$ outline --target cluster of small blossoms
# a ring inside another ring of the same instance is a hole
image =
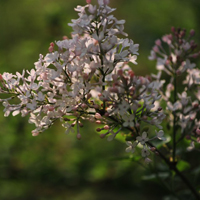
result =
[[[167,35],[163,35],[162,40],[159,39],[155,41],[155,44],[148,59],[157,61],[157,70],[159,71],[157,75],[152,75],[154,79],[156,79],[161,91],[164,101],[167,102],[167,110],[166,108],[169,124],[172,128],[175,126],[179,128],[181,133],[179,141],[185,137],[191,141],[191,146],[187,149],[190,150],[194,147],[194,142],[200,143],[200,117],[199,113],[200,109],[200,94],[199,90],[200,76],[200,71],[193,62],[196,58],[200,56],[200,52],[196,52],[197,45],[192,38],[196,32],[193,30],[190,31],[189,36],[186,35],[185,29],[176,28],[172,27],[172,33]],[[162,72],[165,72],[164,76],[166,81],[161,80]]]
[[[52,126],[56,120],[60,120],[67,133],[72,132],[76,132],[78,140],[81,138],[80,128],[83,127],[83,120],[88,120],[99,125],[97,132],[106,131],[100,135],[102,138],[108,135],[108,140],[112,140],[123,129],[127,129],[131,132],[133,143],[130,141],[127,143],[132,152],[139,142],[143,146],[142,151],[142,155],[148,161],[150,149],[147,143],[150,139],[147,136],[147,132],[140,131],[140,125],[146,123],[155,126],[159,132],[148,134],[152,135],[152,139],[164,139],[161,123],[165,116],[162,111],[162,109],[155,106],[161,96],[157,90],[157,82],[150,82],[147,78],[135,75],[128,64],[131,63],[136,64],[139,45],[127,38],[119,38],[118,35],[128,36],[123,31],[125,21],[116,19],[111,13],[115,10],[108,6],[109,0],[98,0],[98,5],[92,6],[88,0],[86,6],[79,6],[75,9],[80,17],[69,24],[73,29],[72,38],[63,37],[63,40],[57,41],[50,44],[49,51],[45,56],[40,55],[39,59],[35,64],[35,68],[33,69],[14,74],[8,73],[3,73],[0,77],[1,86],[0,93],[9,95],[1,99],[4,106],[4,116],[21,114],[23,116],[29,115],[29,123],[35,124],[36,128],[32,131],[32,135],[35,136]]]

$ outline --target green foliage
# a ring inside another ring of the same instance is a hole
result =
[[[190,168],[190,163],[187,162],[183,160],[180,160],[177,165],[178,170],[182,172],[183,171],[184,171]]]

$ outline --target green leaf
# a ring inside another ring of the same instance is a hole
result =
[[[144,132],[148,132],[149,130],[149,126],[148,128],[147,126],[143,128],[141,132],[141,133]]]
[[[179,171],[183,171],[189,169],[190,168],[190,164],[187,162],[183,160],[180,160],[177,164],[177,168]]]

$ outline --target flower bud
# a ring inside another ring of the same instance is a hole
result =
[[[171,29],[171,30],[174,34],[176,30],[175,27],[172,26]]]
[[[84,126],[83,123],[79,122],[79,126],[82,127]]]
[[[96,119],[101,119],[103,117],[98,113],[96,113],[95,116]]]
[[[32,131],[32,136],[38,136],[39,134],[40,133],[35,130]]]
[[[52,53],[54,49],[51,45],[48,49],[50,53]]]
[[[159,50],[158,46],[154,46],[153,48],[154,52],[159,52]]]
[[[63,36],[63,40],[65,40],[69,38],[67,36]]]
[[[155,43],[157,46],[161,46],[161,40],[159,39],[158,38],[155,42]]]
[[[3,79],[2,75],[0,73],[0,81],[4,80]]]
[[[189,140],[191,139],[190,135],[186,135],[185,137],[188,141]]]
[[[104,128],[105,130],[109,130],[110,127],[107,125],[105,125]]]
[[[130,77],[133,78],[135,74],[133,74],[135,73],[131,70],[128,71]]]
[[[185,30],[182,30],[180,33],[180,37],[184,37],[185,35]]]
[[[200,129],[198,127],[196,130],[196,134],[199,135],[200,135]]]
[[[150,150],[153,152],[155,152],[156,148],[155,147],[151,147]]]
[[[100,120],[96,120],[96,124],[101,124],[101,121]]]
[[[82,105],[81,103],[81,108],[86,109],[88,107],[84,102]]]
[[[190,35],[191,37],[195,35],[195,30],[191,29],[193,30],[190,30]]]
[[[101,139],[106,138],[104,137],[108,134],[100,134],[100,138],[103,138]]]
[[[118,75],[122,76],[123,74],[123,70],[121,69],[119,70],[118,70],[117,74],[118,72]]]
[[[101,128],[97,128],[96,130],[97,132],[101,132],[102,129]]]
[[[79,132],[77,135],[77,139],[80,140],[81,138],[81,134]]]

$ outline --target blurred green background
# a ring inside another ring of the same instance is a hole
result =
[[[108,142],[106,139],[101,140],[95,132],[92,124],[86,124],[82,131],[82,140],[78,141],[74,134],[68,135],[64,135],[64,129],[60,126],[59,122],[49,130],[37,137],[31,137],[31,131],[34,127],[27,122],[28,118],[14,117],[3,118],[3,108],[1,105],[0,124],[0,200],[61,200],[65,199],[70,200],[108,200],[113,199],[117,200],[126,199],[144,200],[148,198],[150,200],[161,200],[163,195],[167,195],[168,191],[160,184],[155,179],[153,182],[144,177],[152,169],[147,169],[135,162],[129,160],[119,159],[127,156],[124,151],[126,145],[117,141]],[[60,40],[64,35],[70,36],[71,28],[67,25],[71,20],[77,18],[77,14],[73,9],[78,4],[82,5],[86,4],[84,0],[75,0],[71,1],[63,0],[0,0],[0,74],[5,71],[9,72],[22,71],[22,69],[31,69],[39,58],[39,54],[46,54],[48,51],[49,43],[56,40]],[[135,66],[134,71],[138,74],[146,75],[154,71],[155,62],[150,62],[147,58],[155,40],[164,34],[169,33],[172,26],[196,30],[196,41],[200,44],[200,11],[200,0],[125,0],[123,1],[111,0],[111,6],[117,8],[114,14],[117,18],[126,20],[125,31],[134,42],[140,44],[138,62],[138,66]]]

